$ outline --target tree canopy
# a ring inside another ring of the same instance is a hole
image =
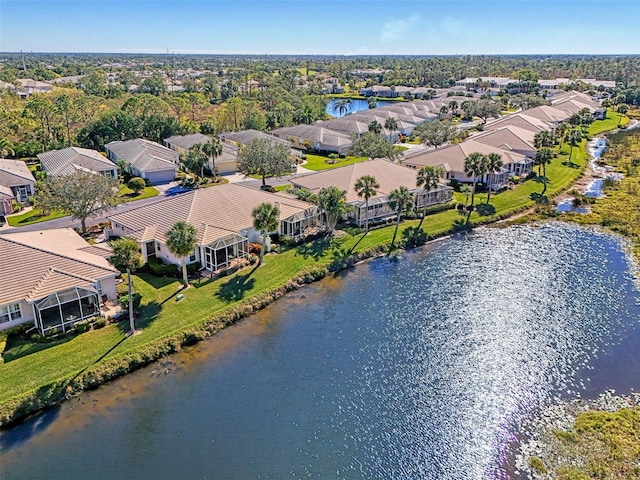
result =
[[[383,158],[394,161],[399,157],[399,153],[395,150],[392,142],[376,133],[372,131],[367,131],[355,140],[350,153],[355,156],[366,157],[370,159]]]
[[[241,148],[238,157],[238,168],[243,174],[261,176],[263,187],[266,187],[266,178],[277,177],[283,176],[295,171],[295,165],[291,158],[290,148],[286,144],[268,139],[259,138],[252,141]]]
[[[105,175],[88,173],[81,171],[76,171],[69,175],[47,177],[43,182],[39,183],[35,197],[35,203],[42,211],[62,211],[81,221],[82,231],[86,234],[86,220],[112,209],[121,202],[118,192],[118,181]]]

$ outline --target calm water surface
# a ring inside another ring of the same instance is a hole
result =
[[[341,99],[332,99],[328,104],[326,108],[326,112],[331,116],[339,118],[351,113],[355,113],[369,109],[367,100],[357,99],[352,99],[349,107],[349,111],[344,114],[338,111],[335,107],[336,103]],[[388,101],[376,101],[376,107],[381,107],[393,103]]]
[[[141,479],[185,478],[194,479],[463,479],[512,478],[509,463],[520,420],[542,402],[577,393],[591,397],[610,387],[621,393],[640,388],[640,358],[639,297],[620,243],[615,238],[565,225],[553,224],[481,230],[468,237],[444,240],[418,252],[408,254],[395,263],[380,259],[303,289],[211,339],[169,359],[77,399],[3,434],[1,440],[0,479],[132,478]]]

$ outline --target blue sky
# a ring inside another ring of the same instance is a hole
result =
[[[67,52],[151,52],[268,54],[484,54],[587,53],[591,54],[640,53],[640,0],[565,0],[543,1],[517,0],[506,1],[490,0],[415,0],[411,2],[388,0],[349,1],[343,0],[295,0],[281,1],[189,0],[141,1],[95,0],[73,1],[0,0],[0,51]]]

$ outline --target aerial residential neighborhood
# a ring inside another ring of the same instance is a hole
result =
[[[0,341],[0,479],[75,478],[238,478],[547,480],[639,478],[637,433],[640,429],[640,294],[636,274],[640,250],[640,58],[632,52],[640,39],[632,3],[538,2],[332,2],[156,2],[23,2],[0,0]]]

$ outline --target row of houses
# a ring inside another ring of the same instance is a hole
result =
[[[0,331],[24,323],[32,323],[43,335],[54,329],[65,330],[77,322],[100,314],[116,297],[116,277],[120,274],[106,259],[113,253],[106,244],[89,245],[71,229],[32,232],[4,233],[0,238]],[[275,233],[297,239],[301,239],[323,227],[322,215],[317,206],[285,193],[270,193],[236,184],[224,184],[212,188],[198,189],[108,217],[112,227],[105,232],[108,238],[127,236],[136,240],[146,261],[155,258],[165,263],[180,265],[182,261],[171,253],[166,243],[166,232],[178,221],[186,221],[197,229],[197,243],[187,262],[209,272],[219,272],[248,257],[251,242],[262,242],[261,233],[254,228],[252,212],[261,202],[276,205],[280,211],[279,223]],[[336,186],[347,192],[347,202],[355,207],[345,219],[356,224],[384,222],[395,217],[395,213],[388,205],[388,194],[403,184],[414,193],[416,208],[452,201],[452,188],[442,185],[428,192],[416,187],[417,171],[383,160],[375,160],[296,178],[294,188],[317,192],[323,187]],[[366,203],[356,193],[355,184],[362,175],[374,175],[380,184],[377,194]]]
[[[560,123],[568,121],[572,115],[586,108],[596,118],[603,119],[607,112],[599,102],[593,100],[589,95],[578,92],[562,92],[553,97],[550,106],[540,106],[508,115],[487,123],[483,131],[473,135],[463,142],[432,150],[406,154],[401,164],[413,169],[419,169],[424,166],[440,166],[445,170],[445,180],[469,183],[474,179],[464,174],[464,161],[473,151],[485,154],[495,153],[500,155],[504,164],[500,172],[484,175],[479,181],[486,183],[493,189],[504,188],[513,176],[525,176],[532,171],[534,163],[533,158],[536,152],[534,141],[535,134],[543,130],[554,132]]]
[[[541,79],[537,81],[538,85],[543,89],[557,89],[565,85],[580,82],[595,88],[616,88],[616,82],[608,80],[599,80],[592,78],[580,78],[576,79],[562,78],[556,78],[554,79]],[[518,83],[520,80],[508,77],[498,77],[487,76],[483,77],[467,77],[457,81],[454,85],[464,87],[473,87],[481,83],[493,88],[505,88],[511,84]]]
[[[270,133],[277,137],[291,141],[295,149],[311,148],[315,150],[343,154],[349,151],[353,145],[353,139],[368,131],[371,123],[375,121],[380,125],[382,135],[395,142],[400,135],[406,136],[411,135],[416,127],[422,123],[441,118],[443,107],[449,107],[454,101],[459,107],[463,102],[473,100],[467,97],[453,96],[430,100],[417,100],[410,102],[400,102],[362,111],[311,125],[299,125],[275,129]],[[387,120],[393,118],[397,127],[393,130],[387,129]]]

